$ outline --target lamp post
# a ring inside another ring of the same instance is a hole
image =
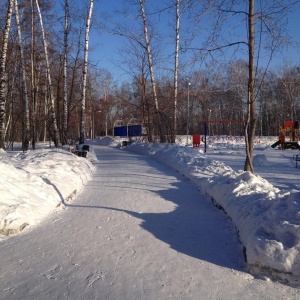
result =
[[[211,115],[212,109],[208,109],[209,113],[209,119],[208,117],[209,121],[208,127],[209,131],[208,129],[209,135],[211,135],[211,127],[210,122],[211,124],[210,120],[211,122]]]
[[[186,145],[187,147],[188,145],[189,129],[189,105],[190,107],[189,102],[189,91],[191,83],[189,82],[189,78],[187,78],[187,135],[186,140],[187,138]]]

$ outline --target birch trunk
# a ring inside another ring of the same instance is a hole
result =
[[[176,0],[176,27],[175,48],[175,58],[174,79],[174,101],[173,122],[173,130],[171,140],[172,143],[176,143],[175,142],[177,131],[177,111],[178,91],[178,82],[179,62],[179,52],[180,32],[180,0]]]
[[[248,23],[248,36],[249,34],[248,41],[249,63],[248,93],[247,108],[247,117],[245,129],[246,156],[246,159],[244,169],[245,171],[249,171],[254,174],[254,169],[252,161],[254,140],[257,120],[256,121],[255,102],[255,78],[254,55],[254,17],[255,19],[254,12],[254,0],[249,0]]]
[[[152,88],[155,103],[155,107],[158,112],[159,110],[158,99],[157,97],[156,86],[153,68],[153,63],[151,50],[149,38],[148,33],[148,28],[146,16],[145,12],[144,1],[146,0],[140,0],[140,7],[142,15],[143,22],[144,28],[144,36],[146,45],[146,49],[148,58],[148,62],[149,66],[150,76]]]
[[[48,53],[48,48],[42,17],[38,0],[36,0],[36,4],[39,17],[42,34],[45,55],[46,65],[48,83],[49,87],[50,107],[50,111],[52,119],[53,125],[53,141],[55,145],[55,147],[58,147],[58,130],[56,117],[54,107],[54,102],[53,89],[51,77],[49,60]]]
[[[69,1],[65,0],[65,16],[64,37],[64,54],[63,65],[64,63],[63,69],[64,67],[63,76],[63,134],[62,141],[63,145],[68,143],[67,142],[67,137],[68,117],[68,100],[67,79],[67,70],[68,60],[67,62],[68,54],[68,44],[69,24]]]
[[[5,113],[6,95],[6,59],[8,44],[9,31],[10,29],[12,12],[13,8],[13,0],[9,0],[6,15],[6,20],[5,27],[3,35],[3,39],[2,50],[0,58],[0,148],[5,148],[5,129],[6,117]]]
[[[153,67],[153,62],[152,55],[149,38],[148,33],[148,28],[146,15],[145,10],[145,5],[144,7],[145,0],[139,0],[140,4],[140,8],[143,22],[144,31],[144,35],[146,47],[146,50],[148,58],[148,64],[150,75],[151,84],[152,88],[153,96],[155,104],[155,108],[157,117],[158,128],[160,135],[160,141],[164,143],[166,139],[164,133],[163,135],[163,131],[161,117],[159,109],[158,99],[157,95],[155,79]]]
[[[32,116],[32,147],[33,151],[35,149],[36,141],[36,92],[37,94],[36,80],[34,66],[35,68],[35,46],[36,42],[35,27],[34,28],[35,22],[35,13],[33,0],[31,0],[31,86]]]
[[[19,17],[18,6],[18,0],[14,1],[15,10],[15,14],[17,27],[19,43],[20,56],[21,62],[22,84],[23,103],[22,107],[23,119],[23,132],[22,147],[23,151],[27,151],[28,150],[30,135],[29,110],[29,103],[27,89],[27,83],[26,76],[25,63],[23,47],[22,42],[22,36]]]
[[[90,5],[86,21],[85,45],[84,50],[84,58],[83,79],[82,91],[81,100],[81,111],[80,130],[80,134],[79,143],[83,145],[85,138],[85,124],[86,119],[85,115],[86,101],[86,87],[87,81],[88,61],[89,41],[89,36],[91,20],[93,7],[93,0],[90,0]]]

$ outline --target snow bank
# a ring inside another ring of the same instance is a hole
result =
[[[168,165],[182,173],[198,185],[212,200],[217,206],[223,208],[237,228],[242,242],[245,248],[245,254],[249,271],[256,275],[266,275],[278,280],[294,285],[300,285],[300,193],[292,193],[285,191],[281,191],[265,180],[248,172],[241,171],[237,172],[220,162],[207,159],[201,150],[169,144],[157,144],[135,143],[126,149],[144,154],[151,155],[158,161]],[[254,164],[262,166],[267,164],[267,158],[263,155],[259,155],[254,158]]]
[[[56,207],[80,191],[82,187],[91,177],[94,167],[89,160],[76,156],[69,152],[58,149],[42,150],[28,151],[27,153],[15,152],[11,154],[2,151],[0,155],[1,181],[0,182],[0,234],[5,235],[9,235],[18,233],[23,230],[26,226],[35,224],[44,218]]]

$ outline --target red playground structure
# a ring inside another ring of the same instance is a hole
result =
[[[288,149],[300,149],[300,145],[298,144],[299,138],[299,125],[298,121],[284,121],[284,123],[283,127],[279,125],[279,140],[270,147],[274,148],[278,145],[281,150]]]

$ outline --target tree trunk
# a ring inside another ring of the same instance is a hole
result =
[[[68,100],[67,79],[67,68],[68,62],[67,64],[68,44],[69,24],[69,1],[65,0],[65,16],[64,37],[64,50],[63,69],[64,67],[63,74],[63,87],[64,85],[63,92],[63,134],[62,141],[63,145],[68,143],[67,142],[67,137],[68,117]]]
[[[248,88],[247,111],[247,116],[245,128],[246,155],[246,159],[244,169],[245,171],[249,171],[254,174],[254,169],[252,161],[253,151],[253,147],[255,135],[256,125],[257,122],[255,108],[255,78],[254,55],[254,18],[255,20],[254,11],[254,0],[249,0],[248,24],[249,32],[248,31],[249,36],[248,40],[249,62],[249,71]]]
[[[20,53],[21,62],[22,80],[22,94],[23,103],[22,107],[23,119],[23,130],[22,147],[23,151],[27,151],[28,149],[30,137],[29,138],[30,133],[29,114],[29,103],[27,89],[26,72],[25,67],[24,54],[22,42],[22,37],[20,24],[18,8],[18,0],[15,0],[14,4],[15,8],[16,23],[17,25]]]
[[[31,132],[32,138],[32,149],[35,150],[36,140],[36,115],[37,117],[36,108],[36,94],[37,90],[36,86],[35,69],[34,71],[35,63],[35,47],[36,43],[35,26],[35,13],[33,0],[31,0],[31,92],[32,112],[32,134]]]
[[[6,21],[3,36],[2,52],[0,58],[0,148],[5,148],[5,129],[6,117],[5,113],[6,95],[6,89],[7,91],[6,82],[6,59],[8,44],[9,31],[10,29],[12,12],[13,8],[13,0],[9,0],[6,15]]]
[[[93,5],[94,0],[90,0],[90,5],[86,21],[85,45],[84,52],[84,58],[83,79],[82,91],[81,100],[81,111],[80,132],[80,136],[79,143],[82,144],[84,143],[85,135],[85,126],[86,120],[85,116],[86,100],[86,89],[87,81],[88,61],[89,41],[89,36],[91,19],[92,15]]]
[[[146,0],[140,0],[140,6],[143,22],[144,31],[144,35],[146,46],[146,50],[148,58],[148,63],[150,75],[153,97],[154,97],[155,107],[157,118],[160,135],[161,142],[165,142],[165,137],[163,133],[161,117],[159,109],[158,99],[157,95],[155,79],[153,67],[153,63],[151,50],[149,38],[148,33],[148,28],[144,5],[145,1]]]
[[[50,106],[50,111],[52,119],[53,125],[53,141],[55,145],[55,147],[58,147],[58,130],[56,117],[54,107],[54,100],[52,82],[51,77],[49,60],[48,53],[48,48],[42,17],[38,0],[36,0],[36,3],[40,22],[44,47],[45,56],[46,64],[47,76],[49,88]]]
[[[177,111],[178,91],[178,82],[179,62],[179,52],[180,32],[180,0],[176,0],[176,28],[175,49],[175,58],[174,79],[174,99],[173,120],[173,127],[171,137],[171,143],[175,143],[177,131]]]

